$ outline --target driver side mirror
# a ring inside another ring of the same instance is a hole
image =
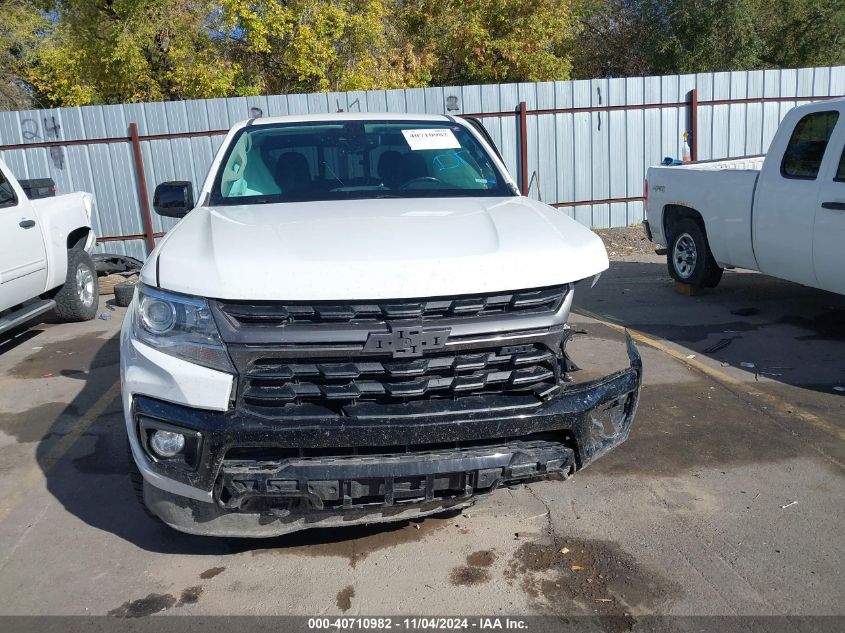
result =
[[[153,206],[156,212],[161,216],[166,217],[181,218],[194,208],[194,196],[192,183],[188,181],[173,181],[159,184],[155,190],[153,200]]]

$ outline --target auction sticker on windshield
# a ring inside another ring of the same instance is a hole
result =
[[[421,150],[460,149],[461,145],[451,130],[446,128],[422,129],[401,130],[412,151]]]

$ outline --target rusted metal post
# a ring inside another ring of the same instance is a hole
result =
[[[528,168],[527,126],[527,106],[525,101],[521,101],[519,105],[520,153],[521,192],[523,196],[527,196],[529,191]]]
[[[132,148],[135,164],[138,187],[139,198],[141,207],[144,230],[144,237],[148,255],[155,247],[155,239],[151,213],[147,192],[147,187],[139,138],[137,124],[133,122],[129,125]]]
[[[690,159],[693,163],[698,160],[698,153],[697,149],[698,143],[698,125],[697,116],[698,106],[697,89],[690,90],[688,95],[689,109],[690,143]]]

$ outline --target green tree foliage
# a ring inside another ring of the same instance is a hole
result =
[[[39,46],[34,61],[24,75],[37,92],[53,103],[69,105],[96,103],[209,97],[231,95],[239,85],[241,75],[239,66],[227,59],[213,34],[214,22],[213,3],[202,0],[62,0],[49,7],[53,12],[52,27]]]
[[[0,110],[22,108],[28,106],[32,101],[25,78],[27,71],[35,62],[34,52],[50,24],[45,16],[34,10],[33,6],[25,0],[8,0],[0,6]]]
[[[573,41],[575,19],[572,0],[419,0],[415,2],[399,3],[397,14],[406,35],[430,65],[431,81],[437,85],[518,81],[537,81],[569,78],[571,63],[567,49]]]
[[[845,0],[582,0],[579,9],[580,34],[572,50],[574,74],[581,77],[645,75],[840,64],[845,63]]]
[[[126,102],[295,92],[356,90],[432,85],[525,81],[780,67],[845,64],[845,0],[0,0],[0,108]]]
[[[251,81],[264,92],[273,93],[378,89],[424,85],[429,77],[421,59],[404,41],[393,17],[397,4],[391,0],[291,0],[283,3],[278,0],[222,0],[221,11],[222,33],[230,56],[238,61]]]
[[[755,0],[759,10],[759,29],[765,43],[761,56],[762,64],[768,67],[788,68],[845,64],[845,0]]]

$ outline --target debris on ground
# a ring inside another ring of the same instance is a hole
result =
[[[740,365],[744,368],[752,369],[756,367],[757,366],[753,363],[749,362],[741,362]]]
[[[101,296],[112,295],[115,287],[128,281],[138,281],[138,275],[134,273],[128,276],[125,274],[116,273],[98,278],[99,293]]]
[[[138,274],[143,266],[143,262],[131,256],[103,253],[93,253],[92,258],[98,276],[106,276],[114,274],[121,274],[128,276]]]
[[[101,320],[109,320],[113,317],[111,315],[105,312],[101,312],[103,313],[100,313],[98,318]]]
[[[735,338],[722,338],[721,340],[707,348],[702,352],[708,354],[717,352],[722,350],[729,346]]]
[[[793,501],[785,505],[781,505],[780,507],[781,509],[785,509],[798,504],[798,501]]]
[[[633,226],[604,229],[593,229],[603,241],[610,260],[621,260],[634,255],[655,255],[655,246],[647,238],[641,225],[631,225]]]

